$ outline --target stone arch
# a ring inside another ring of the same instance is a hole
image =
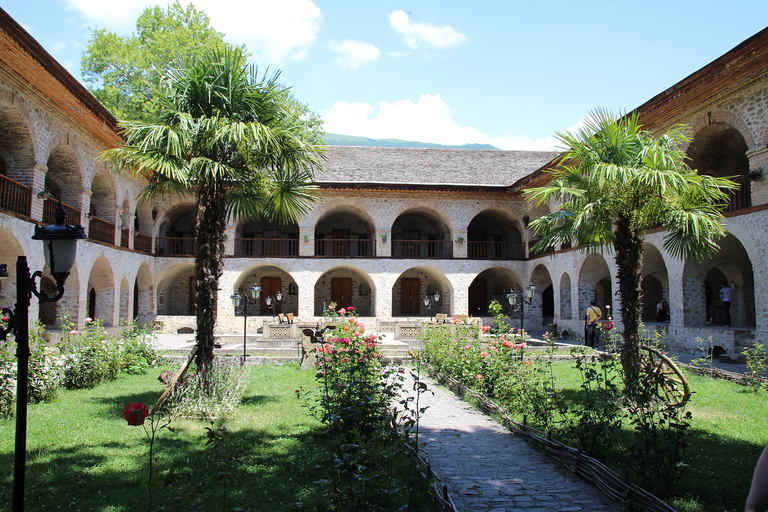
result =
[[[282,313],[291,313],[298,315],[300,292],[297,282],[291,274],[278,266],[261,264],[253,266],[243,271],[235,282],[233,292],[241,289],[245,294],[255,284],[262,288],[260,300],[254,304],[248,306],[247,312],[248,316],[270,316]],[[273,303],[274,308],[267,304],[267,297],[275,298],[279,291],[282,299]],[[290,293],[291,284],[296,286],[297,294]]]
[[[119,299],[119,321],[122,323],[130,323],[132,319],[132,300],[131,287],[126,277],[123,277],[120,282]]]
[[[44,188],[50,191],[56,199],[80,212],[83,191],[82,172],[74,149],[71,145],[67,144],[65,139],[51,148],[46,164],[47,169]],[[69,218],[67,222],[73,222]]]
[[[94,289],[96,298],[94,310],[92,320],[101,319],[104,326],[113,326],[115,314],[115,286],[113,269],[106,257],[100,256],[93,264],[88,280],[87,290],[90,295]]]
[[[314,316],[322,316],[325,309],[333,302],[339,307],[345,307],[352,306],[357,316],[364,317],[370,317],[375,316],[376,287],[372,278],[364,271],[350,265],[343,265],[331,268],[324,272],[317,280],[314,285]]]
[[[90,200],[89,215],[104,220],[113,224],[117,224],[116,214],[118,205],[116,187],[113,174],[108,169],[103,166],[99,166],[96,170],[91,186],[91,195]]]
[[[26,256],[21,245],[13,234],[13,233],[6,229],[0,228],[0,263],[5,263],[8,277],[0,281],[0,304],[4,307],[9,307],[17,301],[16,292],[17,280],[16,263],[19,256]]]
[[[194,254],[193,250],[196,233],[196,204],[185,202],[174,205],[166,210],[157,222],[158,229],[155,250],[155,254]]]
[[[439,313],[451,314],[451,303],[450,298],[453,291],[449,280],[443,272],[431,266],[414,266],[401,273],[394,282],[391,291],[392,317],[431,317]],[[424,303],[424,298],[428,296],[428,291],[439,292],[441,298],[437,303],[431,302],[428,305]]]
[[[273,222],[264,217],[256,219],[242,219],[235,227],[235,255],[240,256],[299,256],[299,225],[294,222],[286,224],[279,222]]]
[[[552,278],[549,270],[545,264],[538,264],[534,269],[531,276],[530,284],[533,284],[536,290],[532,303],[527,306],[526,316],[530,319],[529,330],[538,331],[541,329],[546,329],[549,324],[554,323],[555,314],[554,293],[554,288]]]
[[[402,210],[393,223],[391,229],[391,249],[393,258],[450,258],[453,254],[453,244],[451,238],[451,230],[444,217],[439,211],[425,207],[415,207],[408,209]]]
[[[337,204],[334,208],[328,209],[320,216],[315,224],[315,255],[342,257],[371,257],[376,255],[375,246],[375,237],[376,229],[374,221],[368,213],[356,205],[346,204]]]
[[[135,280],[135,296],[134,300],[138,309],[133,311],[140,325],[146,324],[155,313],[155,306],[154,287],[151,273],[148,263],[142,262],[138,269]]]
[[[560,284],[559,300],[560,304],[560,319],[565,320],[569,320],[573,318],[572,314],[571,280],[570,276],[566,271],[561,275]]]
[[[496,300],[502,307],[503,314],[511,318],[516,318],[520,316],[509,303],[507,295],[511,289],[521,288],[522,278],[517,274],[509,269],[501,267],[493,267],[484,270],[477,275],[470,284],[468,292],[468,313],[473,316],[490,318],[489,305]]]
[[[609,267],[604,257],[601,253],[592,253],[585,258],[580,268],[578,287],[578,313],[583,318],[582,312],[585,312],[589,305],[591,300],[595,299],[597,307],[602,310],[604,318],[612,314],[613,304],[613,289]]]
[[[737,287],[732,296],[732,304],[731,309],[732,327],[754,327],[756,318],[754,272],[751,260],[742,242],[735,236],[729,233],[719,242],[720,248],[714,257],[704,263],[686,262],[683,273],[684,321],[686,326],[704,325],[708,322],[715,325],[722,325],[723,321],[718,310],[720,284],[724,282],[730,284],[732,280]]]
[[[523,236],[525,228],[521,219],[517,219],[507,210],[500,208],[487,208],[474,215],[467,226],[467,252],[469,258],[516,260],[525,259],[525,244]]]
[[[658,248],[651,243],[645,242],[643,248],[643,260],[641,288],[642,293],[641,298],[641,318],[643,322],[648,323],[656,322],[657,305],[660,303],[662,298],[666,298],[669,302],[670,293],[668,272],[662,255]]]
[[[413,199],[398,203],[392,210],[387,212],[389,218],[383,221],[380,228],[385,229],[388,225],[391,231],[393,225],[404,215],[414,212],[422,212],[427,214],[437,222],[443,224],[451,235],[453,233],[455,221],[453,217],[446,208],[447,202],[436,200]]]
[[[728,125],[736,130],[743,138],[749,150],[755,148],[755,138],[748,125],[741,116],[734,112],[722,110],[715,110],[700,117],[690,125],[689,133],[693,136],[691,143],[693,143],[698,133],[706,127],[712,125]],[[687,152],[690,147],[690,144],[682,149]]]
[[[5,168],[2,174],[28,187],[33,188],[33,170],[35,166],[35,150],[31,127],[23,112],[15,105],[3,98],[0,104],[0,148],[0,158],[3,162]]]
[[[172,316],[195,316],[195,267],[193,262],[184,262],[171,265],[162,271],[158,277],[157,282],[156,305],[157,315]]]

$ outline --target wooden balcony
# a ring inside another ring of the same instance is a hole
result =
[[[283,257],[294,257],[299,255],[299,239],[270,238],[239,238],[235,240],[235,256],[260,256]]]
[[[116,225],[107,221],[96,217],[92,217],[89,222],[89,229],[88,238],[92,241],[98,241],[114,245]]]
[[[507,242],[485,241],[469,241],[467,246],[468,256],[469,259],[513,260],[526,260],[525,242]]]
[[[195,238],[156,238],[155,243],[155,255],[170,256],[194,256],[194,252]]]
[[[315,239],[315,255],[323,257],[338,257],[353,258],[374,257],[376,253],[374,240],[364,239]]]
[[[139,233],[134,233],[134,250],[147,254],[152,254],[152,240],[151,236],[146,235]]]
[[[31,205],[32,189],[17,182],[3,175],[0,175],[0,208],[29,217],[31,213]]]
[[[46,224],[54,224],[55,222],[53,215],[56,208],[59,204],[58,200],[48,198],[43,205],[43,222]],[[66,204],[62,203],[61,205],[67,215],[66,224],[75,225],[81,225],[81,211]]]
[[[723,212],[731,212],[751,207],[751,183],[749,174],[745,174],[731,180],[740,185],[739,189],[728,192],[728,204]]]
[[[121,229],[121,239],[120,246],[125,248],[129,248],[129,230],[128,228],[125,228]]]
[[[392,240],[392,258],[410,258],[419,259],[434,258],[438,259],[445,258],[451,258],[453,255],[453,244],[451,241],[413,240]]]

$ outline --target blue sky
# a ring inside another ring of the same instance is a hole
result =
[[[377,138],[396,138],[445,144],[490,143],[502,149],[554,149],[554,132],[573,129],[592,108],[605,107],[617,112],[632,109],[699,69],[768,25],[768,0],[697,1],[497,1],[405,0],[401,1],[249,0],[197,0],[192,3],[209,14],[212,25],[232,43],[246,44],[260,68],[282,69],[281,82],[293,87],[294,95],[324,117],[328,132]],[[125,36],[135,31],[135,19],[146,6],[169,3],[133,0],[9,0],[2,7],[78,79],[79,63],[93,28],[104,28]]]

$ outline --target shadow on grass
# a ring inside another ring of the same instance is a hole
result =
[[[304,502],[310,511],[314,507],[322,510],[324,501],[315,483],[321,476],[315,466],[319,463],[321,455],[316,448],[321,437],[319,430],[293,435],[277,435],[251,429],[230,432],[220,446],[206,445],[205,435],[193,439],[163,430],[158,434],[155,446],[154,510],[221,510],[225,502],[228,510],[238,507],[242,509],[279,511],[296,509],[296,503]],[[47,450],[43,453],[28,453],[26,468],[26,508],[27,512],[52,510],[129,511],[148,509],[148,452],[146,440],[133,439],[124,443],[98,443]],[[11,510],[11,494],[13,475],[13,454],[0,454],[0,510]],[[138,442],[146,449],[137,449],[140,454],[119,468],[109,462],[114,453],[136,451]]]

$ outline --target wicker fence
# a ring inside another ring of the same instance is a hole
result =
[[[649,512],[675,512],[675,510],[654,495],[635,485],[627,482],[600,462],[588,456],[576,449],[554,440],[548,439],[545,433],[531,427],[519,423],[509,418],[505,410],[484,395],[468,388],[460,382],[444,374],[433,372],[430,367],[430,372],[442,383],[447,384],[449,388],[460,396],[469,395],[475,399],[485,414],[501,416],[505,427],[554,459],[561,463],[572,472],[597,487],[603,494],[619,503],[628,500],[639,503]]]

